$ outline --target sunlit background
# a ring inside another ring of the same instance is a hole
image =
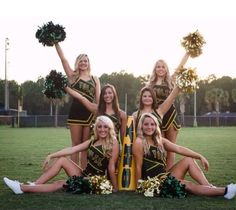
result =
[[[180,43],[181,39],[189,33],[198,30],[203,36],[206,42],[203,48],[203,55],[189,60],[186,67],[195,67],[201,79],[213,73],[218,77],[225,76],[236,77],[235,51],[236,47],[236,17],[233,10],[233,1],[216,1],[208,3],[204,1],[189,1],[185,0],[175,1],[140,0],[134,1],[123,0],[115,1],[104,0],[98,1],[92,0],[82,1],[78,0],[52,1],[9,0],[0,2],[0,23],[1,27],[0,40],[0,79],[5,79],[6,52],[7,56],[8,79],[22,83],[27,80],[36,81],[40,76],[44,77],[53,69],[64,72],[54,47],[43,47],[34,36],[38,28],[49,21],[63,25],[67,34],[65,41],[61,44],[68,59],[72,66],[77,55],[81,53],[87,53],[90,57],[92,68],[92,74],[99,76],[104,73],[118,72],[123,70],[136,76],[151,74],[155,61],[161,58],[167,61],[172,73],[185,52]],[[8,38],[9,45],[6,50],[6,38]]]

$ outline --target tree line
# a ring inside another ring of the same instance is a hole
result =
[[[28,115],[52,115],[57,114],[64,115],[68,114],[71,101],[71,97],[67,95],[62,100],[51,100],[45,97],[43,93],[45,78],[39,77],[37,81],[26,81],[20,85],[15,80],[8,81],[9,93],[9,107],[12,109],[18,109],[19,104],[26,110]],[[197,115],[202,115],[208,112],[236,112],[236,78],[232,78],[227,75],[217,79],[215,75],[209,75],[207,79],[198,81],[199,88],[198,88],[196,93]],[[109,83],[115,86],[119,98],[120,108],[126,111],[129,115],[137,109],[137,103],[139,95],[139,91],[144,87],[149,78],[149,75],[136,77],[132,74],[123,71],[118,72],[114,72],[110,74],[102,74],[100,77],[101,87],[105,84]],[[175,103],[178,112],[187,115],[193,115],[194,109],[194,94],[180,93]],[[5,80],[0,80],[0,108],[4,109],[5,91]]]

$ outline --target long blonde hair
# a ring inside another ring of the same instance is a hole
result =
[[[171,78],[170,73],[167,63],[162,59],[161,59],[157,61],[156,62],[153,69],[147,85],[152,87],[156,84],[158,77],[156,73],[156,67],[159,62],[163,64],[165,67],[166,71],[166,75],[164,79],[164,83],[166,83],[170,90],[171,89],[173,88],[172,76]]]
[[[145,135],[143,132],[143,123],[146,118],[150,118],[153,119],[153,120],[156,125],[156,129],[152,136],[152,140],[154,141],[154,145],[163,147],[160,144],[161,136],[161,132],[159,126],[159,124],[156,117],[153,114],[149,113],[143,113],[141,116],[139,123],[138,122],[137,136],[142,139],[143,146],[145,155],[149,154],[149,146],[146,140]]]
[[[98,140],[99,138],[97,130],[97,126],[100,121],[104,123],[108,126],[109,130],[109,133],[107,137],[106,136],[105,145],[104,143],[103,148],[105,152],[105,156],[109,158],[110,158],[112,154],[112,150],[114,143],[115,139],[116,141],[116,136],[114,128],[114,124],[109,117],[102,115],[100,117],[99,115],[96,119],[94,127],[94,136],[95,140]]]

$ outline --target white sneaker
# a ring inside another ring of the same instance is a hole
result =
[[[27,181],[27,185],[28,184],[31,186],[35,186],[36,185],[35,182]]]
[[[24,192],[21,190],[20,183],[21,182],[14,180],[16,181],[12,180],[11,180],[6,177],[3,178],[3,179],[6,185],[16,194],[21,194]]]
[[[232,199],[236,194],[236,184],[232,184],[232,183],[228,185],[227,186],[227,192],[224,196],[224,198],[228,199]]]

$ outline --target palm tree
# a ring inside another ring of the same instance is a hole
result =
[[[229,106],[229,95],[228,91],[224,91],[223,89],[219,88],[214,88],[206,92],[205,97],[205,101],[207,104],[209,111],[216,111],[216,121],[218,127],[219,125],[219,114],[222,105]]]
[[[236,102],[236,89],[232,89],[232,99],[235,104]]]
[[[179,107],[180,109],[181,123],[182,125],[186,124],[184,123],[184,119],[185,107],[186,103],[190,96],[186,93],[180,93],[178,96]]]
[[[54,117],[55,115],[54,122],[54,126],[57,127],[58,125],[58,119],[59,107],[62,107],[64,104],[69,102],[69,96],[67,95],[66,94],[63,98],[59,99],[50,99],[51,101],[55,106],[55,113]]]

